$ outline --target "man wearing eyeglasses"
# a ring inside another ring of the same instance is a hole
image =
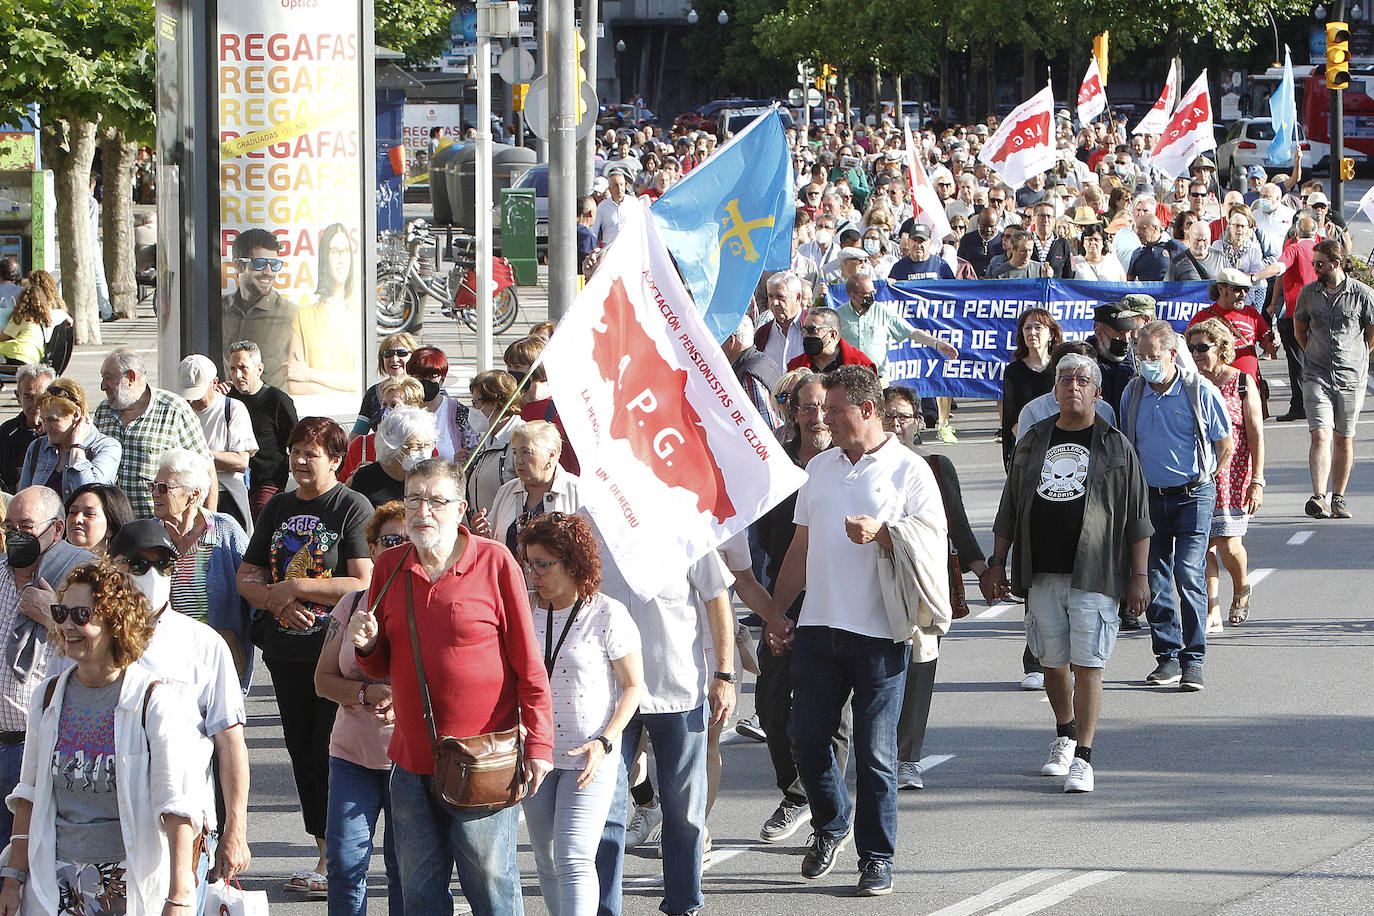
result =
[[[0,632],[4,637],[4,659],[0,663],[0,791],[8,795],[18,783],[31,696],[35,687],[47,676],[51,651],[47,633],[54,625],[50,608],[57,598],[51,583],[61,583],[72,568],[95,559],[91,553],[64,540],[63,503],[58,493],[44,486],[31,486],[20,491],[9,503],[4,520],[5,547],[4,558],[0,560]],[[0,839],[9,842],[14,815],[0,805]]]
[[[261,347],[265,369],[264,378],[267,384],[284,389],[286,381],[285,367],[289,354],[291,331],[297,308],[274,288],[276,276],[284,267],[277,238],[267,229],[253,228],[237,236],[232,245],[233,263],[237,284],[236,291],[222,298],[222,339],[225,343],[222,362],[226,366],[230,358],[229,342],[252,339]]]
[[[873,361],[866,354],[843,339],[841,335],[841,322],[838,312],[826,307],[817,307],[808,311],[801,324],[803,352],[790,360],[785,368],[789,371],[799,368],[805,368],[818,373],[829,372],[843,365],[860,365],[876,371]]]
[[[994,525],[995,543],[984,574],[984,591],[1001,600],[1011,591],[1027,600],[1026,641],[1044,668],[1045,687],[1056,722],[1056,735],[1040,775],[1066,778],[1064,792],[1083,793],[1094,791],[1092,751],[1102,696],[1102,671],[1112,652],[1119,627],[1118,606],[1123,596],[1131,613],[1141,614],[1149,603],[1148,562],[1152,527],[1145,479],[1137,455],[1122,433],[1095,413],[1101,385],[1099,365],[1089,356],[1072,353],[1062,356],[1054,370],[1059,414],[1036,423],[1017,443]],[[1009,583],[1007,577],[1008,553],[1015,548]]]

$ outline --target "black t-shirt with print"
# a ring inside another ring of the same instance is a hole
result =
[[[267,570],[268,581],[274,583],[293,578],[325,578],[348,575],[347,560],[369,557],[365,528],[374,511],[365,496],[339,483],[321,496],[308,500],[300,498],[296,491],[280,494],[269,500],[257,522],[243,561]],[[322,645],[330,608],[316,605],[316,624],[307,630],[296,630],[283,627],[268,613],[262,620],[262,647],[264,657],[288,661],[315,661]]]
[[[1032,568],[1034,573],[1069,574],[1073,572],[1086,501],[1086,481],[1090,458],[1093,426],[1075,431],[1063,430],[1056,425],[1053,429],[1031,509],[1030,532],[1032,547]]]
[[[404,498],[405,480],[397,480],[388,473],[380,462],[372,462],[358,468],[350,480],[349,487],[367,497],[372,506],[380,506],[387,502]]]

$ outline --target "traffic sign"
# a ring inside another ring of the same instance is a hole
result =
[[[531,82],[524,101],[525,125],[538,137],[547,139],[549,131],[549,92],[547,75],[542,75]],[[589,135],[595,127],[599,103],[595,92],[589,82],[583,81],[580,86],[580,92],[585,111],[576,128],[576,139],[581,139]]]
[[[499,75],[509,84],[530,83],[536,74],[536,63],[533,55],[522,48],[511,47],[506,49],[501,53],[497,67]]]

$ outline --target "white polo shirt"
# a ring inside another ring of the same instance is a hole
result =
[[[881,446],[852,463],[842,448],[834,447],[814,457],[807,466],[808,479],[799,492],[793,521],[808,528],[805,596],[798,626],[826,626],[866,636],[891,639],[892,635],[879,584],[877,543],[857,545],[846,536],[845,517],[867,515],[887,524],[915,514],[938,519],[941,528],[948,528],[937,484],[927,462],[902,445],[891,433]]]

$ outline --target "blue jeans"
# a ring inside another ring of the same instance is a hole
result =
[[[0,745],[0,789],[4,794],[1,798],[7,797],[16,787],[20,778],[24,742],[11,745]],[[0,803],[0,833],[3,837],[3,843],[7,845],[13,830],[13,814],[5,804]]]
[[[706,707],[674,713],[636,714],[619,739],[625,766],[618,781],[597,855],[597,868],[601,886],[600,916],[618,916],[621,910],[621,885],[627,787],[625,777],[643,732],[647,730],[653,750],[657,789],[663,814],[662,837],[664,896],[659,909],[666,914],[684,914],[705,904],[701,891],[701,853],[705,830],[706,786]]]
[[[367,877],[374,847],[373,842],[379,812],[386,811],[387,821],[383,839],[383,850],[388,886],[388,913],[392,916],[403,916],[400,875],[394,845],[388,770],[370,769],[338,757],[330,756],[330,790],[327,808],[326,842],[329,916],[367,916]]]
[[[1158,660],[1177,659],[1183,666],[1202,666],[1205,654],[1207,602],[1205,560],[1215,500],[1215,485],[1208,482],[1180,495],[1164,496],[1152,489],[1149,494],[1149,510],[1154,529],[1149,550],[1149,582],[1152,598],[1146,614],[1151,626],[1153,651]],[[1178,602],[1173,592],[1177,586]]]
[[[591,782],[584,789],[577,786],[580,770],[555,768],[544,780],[537,793],[522,802],[546,908],[551,916],[593,916],[597,910],[599,894],[595,857],[620,777],[622,756],[614,755],[602,762]]]
[[[813,830],[836,838],[848,833],[852,822],[860,862],[893,859],[897,822],[897,735],[910,650],[907,644],[826,627],[805,626],[797,628],[791,668],[806,675],[793,678],[793,702],[789,730],[799,774],[809,799]],[[840,726],[842,709],[848,701],[854,709],[851,748],[856,774],[856,799],[851,803],[842,770],[834,756],[832,740]]]
[[[452,900],[448,886],[455,866],[463,893],[476,916],[524,916],[521,885],[516,863],[516,839],[519,809],[514,806],[492,813],[457,813],[441,805],[433,791],[433,777],[414,774],[397,765],[392,770],[390,786],[396,850],[407,916],[452,916]]]

